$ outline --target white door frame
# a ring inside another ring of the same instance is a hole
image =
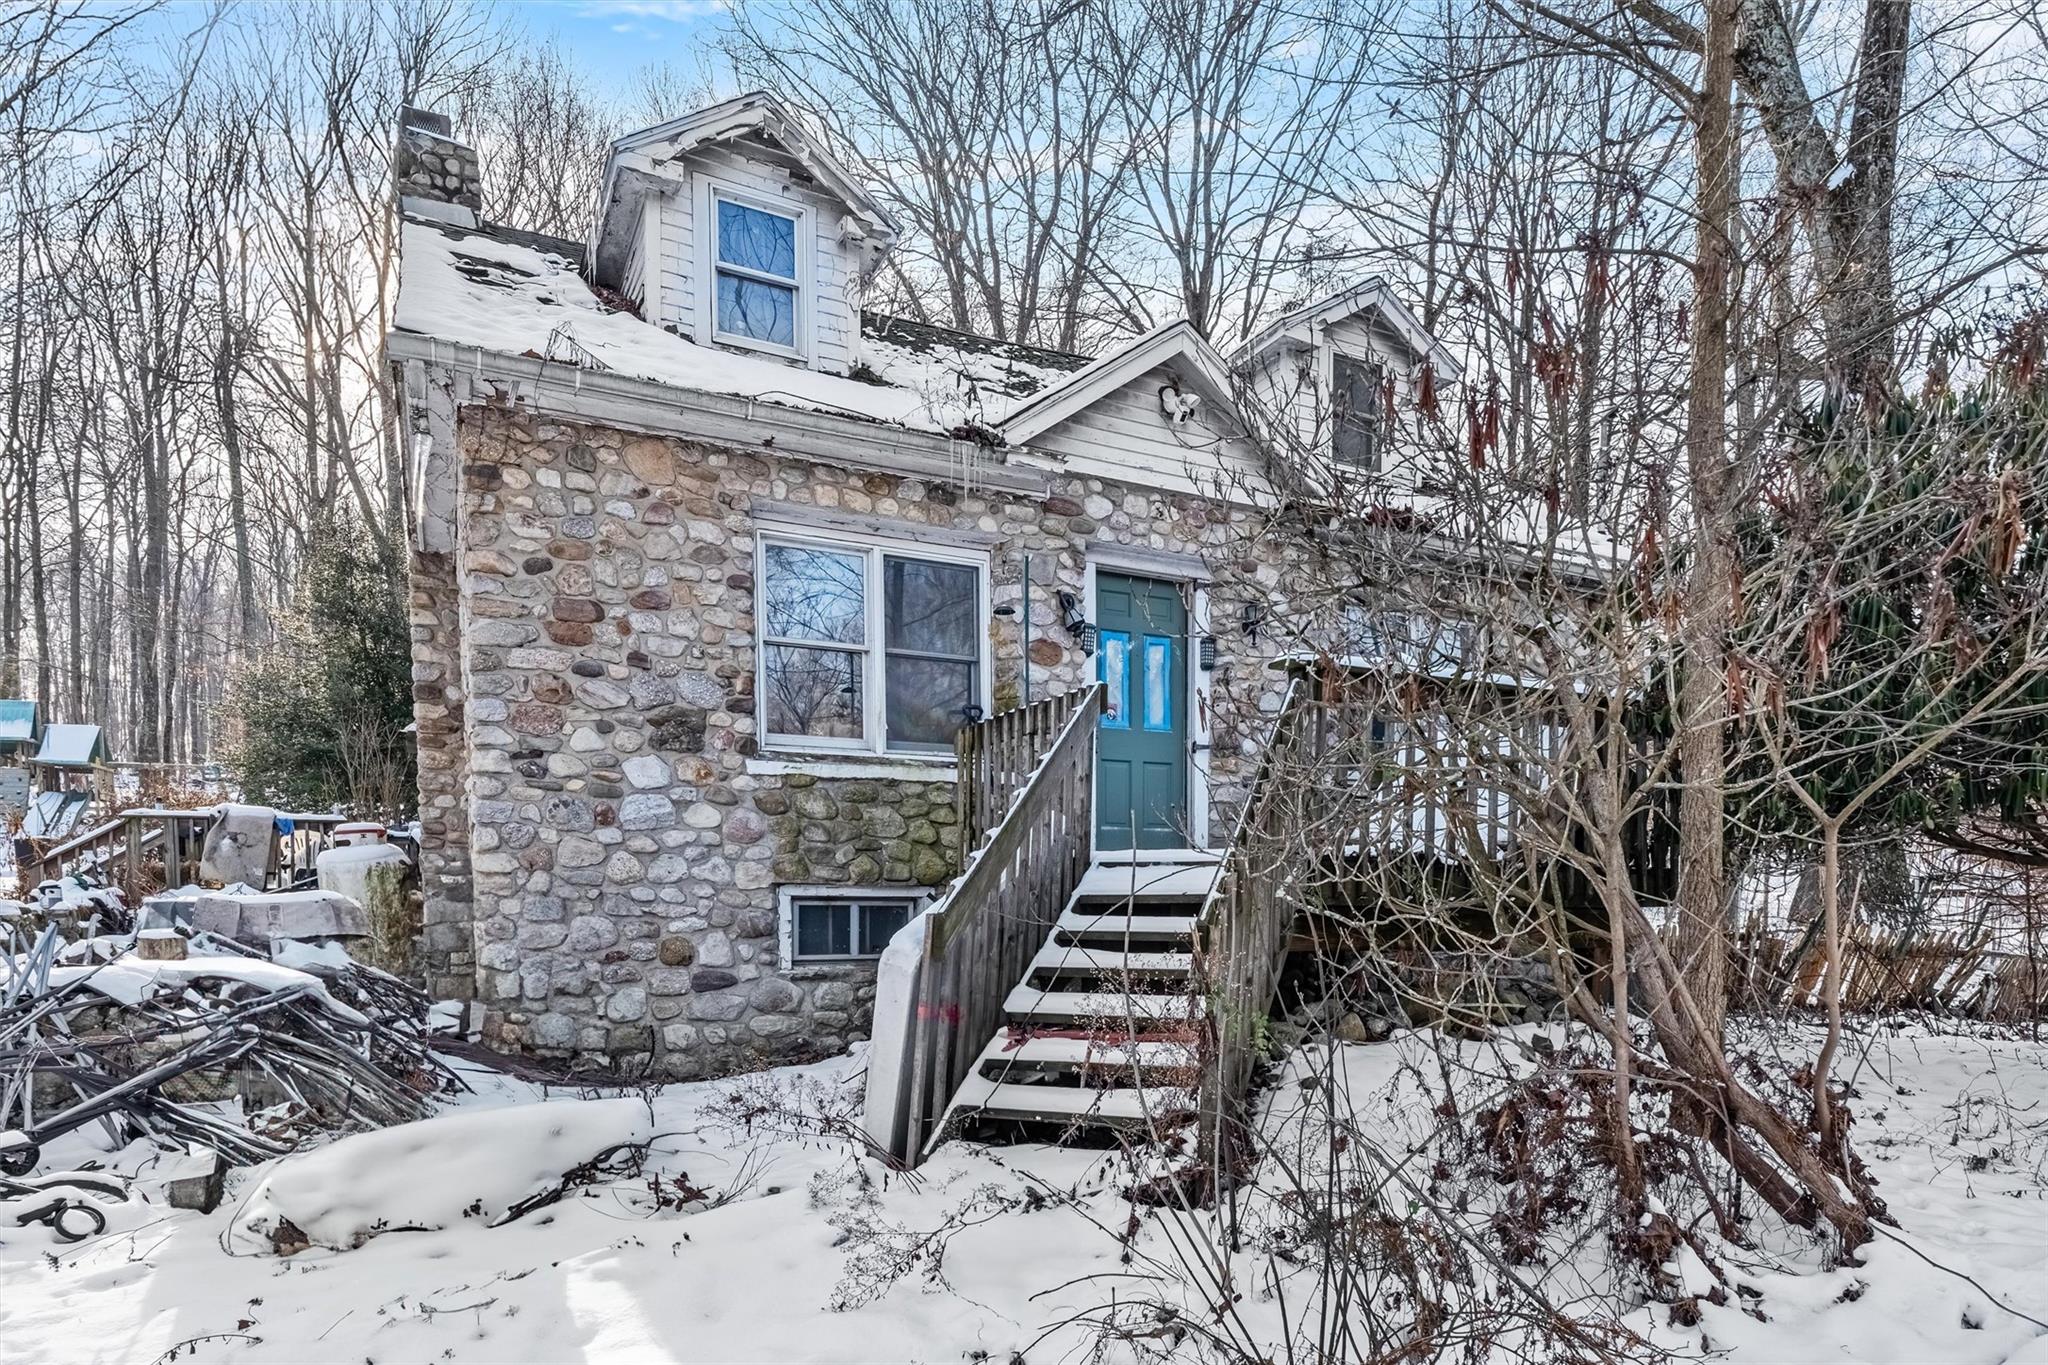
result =
[[[1084,568],[1083,614],[1092,625],[1097,619],[1097,569],[1182,586],[1188,599],[1186,651],[1187,693],[1183,701],[1188,719],[1188,751],[1184,756],[1187,778],[1187,816],[1192,848],[1209,847],[1211,726],[1210,722],[1211,676],[1200,668],[1199,639],[1210,630],[1208,578],[1190,571],[1169,569],[1148,557],[1116,554],[1117,546],[1089,546]],[[1095,654],[1086,657],[1084,676],[1092,682],[1100,667]],[[1091,811],[1100,795],[1095,786],[1100,767],[1091,772]]]

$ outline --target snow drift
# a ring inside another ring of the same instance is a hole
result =
[[[565,1173],[620,1145],[646,1143],[653,1133],[649,1106],[635,1099],[560,1101],[452,1114],[349,1137],[279,1162],[250,1195],[230,1234],[238,1250],[289,1253],[308,1244],[348,1251],[386,1230],[442,1230],[469,1219],[488,1226],[522,1201],[560,1186]]]

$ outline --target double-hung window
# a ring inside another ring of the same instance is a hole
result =
[[[800,351],[801,288],[798,275],[800,214],[769,209],[712,192],[715,239],[712,270],[716,334],[721,338]]]
[[[1381,390],[1384,381],[1383,372],[1378,365],[1338,353],[1333,355],[1333,399],[1334,457],[1340,465],[1376,472],[1380,467]]]
[[[909,753],[950,751],[956,731],[986,705],[987,621],[986,561],[916,549],[764,537],[761,550],[759,711],[770,747],[817,747]]]

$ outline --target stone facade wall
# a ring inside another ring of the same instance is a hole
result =
[[[461,673],[459,577],[453,555],[414,552],[411,565],[410,633],[420,802],[423,936],[417,960],[423,970],[425,987],[438,999],[472,999],[476,990],[467,784],[466,685]]]
[[[780,1057],[837,1050],[866,1032],[872,997],[872,964],[787,967],[781,960],[779,884],[938,887],[956,871],[960,850],[950,782],[823,775],[760,760],[754,699],[755,504],[812,507],[993,538],[992,604],[1017,604],[1022,554],[1030,554],[1034,579],[1032,677],[1036,696],[1078,686],[1095,666],[1061,630],[1051,588],[1081,591],[1089,541],[1185,555],[1234,556],[1232,579],[1272,590],[1284,576],[1277,551],[1261,549],[1245,514],[1193,499],[1057,477],[1050,497],[1025,498],[546,419],[521,410],[466,408],[461,415],[460,614],[454,623],[432,590],[415,597],[423,758],[432,869],[452,876],[459,863],[460,805],[441,784],[465,774],[476,977],[491,1042],[582,1062],[684,1077],[744,1069]],[[1212,691],[1214,824],[1222,827],[1261,713],[1276,710],[1284,681],[1224,626]],[[1018,621],[991,620],[997,709],[1018,700]],[[451,897],[437,914],[430,882],[429,935],[466,912]],[[461,728],[459,742],[424,723],[435,707]],[[445,740],[462,754],[427,765],[425,748]],[[1211,620],[1237,623],[1237,602],[1216,600]]]

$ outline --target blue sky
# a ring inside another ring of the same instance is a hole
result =
[[[554,37],[572,60],[595,76],[615,80],[622,85],[643,68],[667,63],[694,72],[723,20],[726,0],[497,0],[473,0],[478,9],[494,9],[501,26],[525,29],[537,37]],[[133,32],[144,39],[159,38],[172,41],[194,29],[218,8],[214,0],[173,0],[163,9],[148,16]],[[248,6],[314,3],[310,0],[239,0]],[[327,0],[331,3],[350,3],[354,0]]]
[[[537,35],[553,35],[578,63],[596,74],[626,78],[643,67],[668,62],[691,68],[721,22],[724,7],[720,0],[520,0],[505,7],[507,17],[522,22]]]

